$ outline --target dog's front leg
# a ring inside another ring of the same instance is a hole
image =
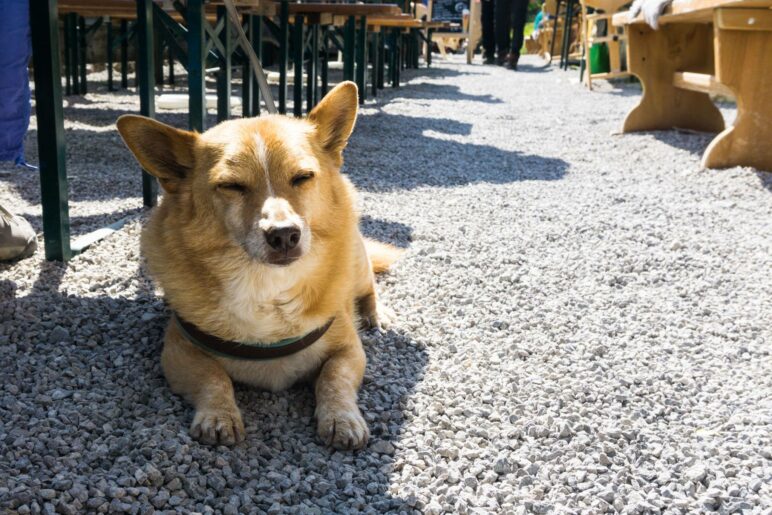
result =
[[[322,367],[315,384],[316,402],[316,415],[318,426],[318,433],[324,442],[338,449],[362,449],[369,439],[369,431],[357,405],[357,392],[362,381],[365,368],[365,354],[358,336],[352,324],[346,335],[348,342],[328,358]]]
[[[167,329],[162,356],[162,368],[173,392],[183,396],[194,405],[195,413],[190,430],[191,436],[203,443],[213,445],[217,444],[232,445],[245,439],[245,431],[240,411],[235,402],[234,392],[231,380],[227,373],[218,362],[190,343],[181,336],[172,322]]]

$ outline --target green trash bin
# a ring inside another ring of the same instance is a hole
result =
[[[610,71],[609,53],[607,44],[603,43],[593,44],[590,50],[590,72],[593,74],[602,73],[606,73]]]

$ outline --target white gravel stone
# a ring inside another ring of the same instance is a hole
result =
[[[118,113],[139,111],[135,92],[105,93],[103,83],[91,83],[88,96],[67,98],[65,108],[73,231],[77,235],[128,215],[124,228],[64,266],[35,257],[0,269],[0,512],[106,513],[111,511],[205,513],[526,513],[704,511],[766,513],[772,510],[772,404],[772,323],[772,177],[750,169],[699,170],[700,156],[712,136],[671,131],[612,136],[641,93],[636,85],[599,83],[592,93],[572,83],[576,74],[541,68],[537,59],[525,58],[519,74],[498,67],[466,66],[456,56],[417,72],[405,71],[406,83],[366,104],[346,153],[345,172],[360,191],[364,234],[407,248],[403,261],[378,281],[380,298],[396,315],[390,331],[364,334],[368,365],[359,400],[372,434],[370,446],[357,454],[331,451],[314,436],[312,389],[302,386],[275,394],[236,386],[247,432],[246,442],[234,448],[200,446],[187,435],[193,410],[167,388],[158,359],[168,313],[139,260],[141,181],[136,164],[113,129]],[[0,201],[41,227],[38,175],[0,167]],[[158,115],[179,128],[188,125],[183,111]],[[33,120],[27,158],[36,163],[36,127]],[[735,109],[721,105],[730,120]]]

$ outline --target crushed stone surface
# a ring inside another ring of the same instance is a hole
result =
[[[520,72],[463,64],[455,58],[406,75],[407,81],[398,91],[389,89],[364,107],[346,154],[345,171],[360,190],[364,233],[409,249],[402,261],[378,282],[382,300],[397,314],[390,331],[363,334],[369,364],[359,400],[372,434],[368,448],[358,453],[336,452],[320,444],[314,431],[312,391],[304,384],[278,394],[236,386],[248,439],[234,448],[201,446],[187,435],[193,409],[168,390],[158,361],[167,313],[142,267],[137,242],[144,219],[138,169],[113,127],[119,113],[139,111],[135,94],[96,92],[69,98],[65,108],[74,233],[80,234],[127,216],[128,224],[64,266],[36,257],[0,267],[0,510],[15,513],[488,513],[771,513],[772,498],[772,174],[748,169],[700,170],[700,157],[712,136],[679,132],[616,135],[626,112],[636,104],[641,88],[623,81],[588,93],[574,77],[526,58]],[[37,174],[0,167],[0,200],[41,227]],[[185,128],[185,113],[172,111],[160,119]],[[36,162],[34,126],[27,159]]]

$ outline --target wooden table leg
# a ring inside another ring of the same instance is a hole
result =
[[[708,24],[665,24],[657,31],[643,24],[628,25],[628,65],[630,72],[639,78],[643,87],[643,94],[639,104],[628,114],[623,126],[623,132],[666,130],[677,127],[707,132],[720,132],[724,127],[723,117],[710,99],[708,94],[676,88],[673,83],[674,73],[678,71],[709,73],[713,72],[712,29]]]
[[[719,82],[729,87],[736,94],[738,111],[735,123],[714,139],[704,154],[703,165],[708,168],[721,168],[735,166],[749,166],[772,172],[772,11],[765,9],[718,9],[713,17],[716,30],[716,77]]]

